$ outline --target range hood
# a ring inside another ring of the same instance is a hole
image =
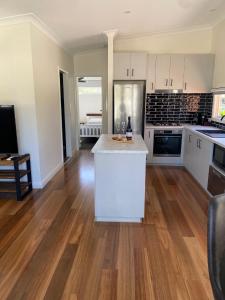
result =
[[[218,87],[220,88],[215,88],[211,89],[211,92],[214,94],[225,94],[225,87]]]
[[[181,89],[156,89],[155,92],[156,93],[168,94],[172,94],[183,93],[183,90]]]

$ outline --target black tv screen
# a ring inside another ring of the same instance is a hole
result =
[[[18,153],[18,146],[17,142],[16,125],[15,119],[14,106],[12,105],[0,105],[0,153],[3,154],[14,154]]]

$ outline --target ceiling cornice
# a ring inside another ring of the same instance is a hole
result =
[[[31,23],[49,38],[56,44],[61,48],[71,55],[72,54],[68,52],[70,51],[66,48],[65,47],[63,43],[57,35],[41,20],[38,16],[33,13],[26,13],[28,14],[24,14],[7,17],[3,18],[0,18],[0,26],[7,26],[25,23]]]
[[[214,26],[210,25],[206,25],[208,26],[197,26],[186,28],[179,28],[172,30],[164,31],[148,32],[144,33],[128,34],[118,34],[116,38],[119,39],[126,39],[141,38],[153,36],[159,36],[167,34],[168,35],[180,34],[184,33],[193,32],[204,30],[212,30]]]

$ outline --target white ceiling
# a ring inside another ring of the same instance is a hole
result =
[[[191,29],[198,26],[203,27],[210,26],[225,17],[225,0],[125,0],[46,0],[0,0],[0,18],[3,18],[20,14],[32,13],[38,16],[55,34],[65,47],[72,51],[81,48],[95,47],[104,45],[105,39],[102,32],[113,29],[118,29],[120,35],[138,35],[149,34],[187,29]],[[129,10],[131,13],[124,13]]]

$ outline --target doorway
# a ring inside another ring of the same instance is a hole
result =
[[[61,111],[62,129],[62,136],[63,152],[63,156],[64,162],[68,159],[67,155],[66,138],[66,125],[65,108],[65,94],[64,85],[64,72],[60,71],[59,70],[60,88],[60,93],[61,107]]]
[[[94,145],[100,136],[102,132],[103,116],[102,113],[102,77],[78,77],[77,81],[78,91],[79,120],[80,138],[80,149],[91,149]]]

